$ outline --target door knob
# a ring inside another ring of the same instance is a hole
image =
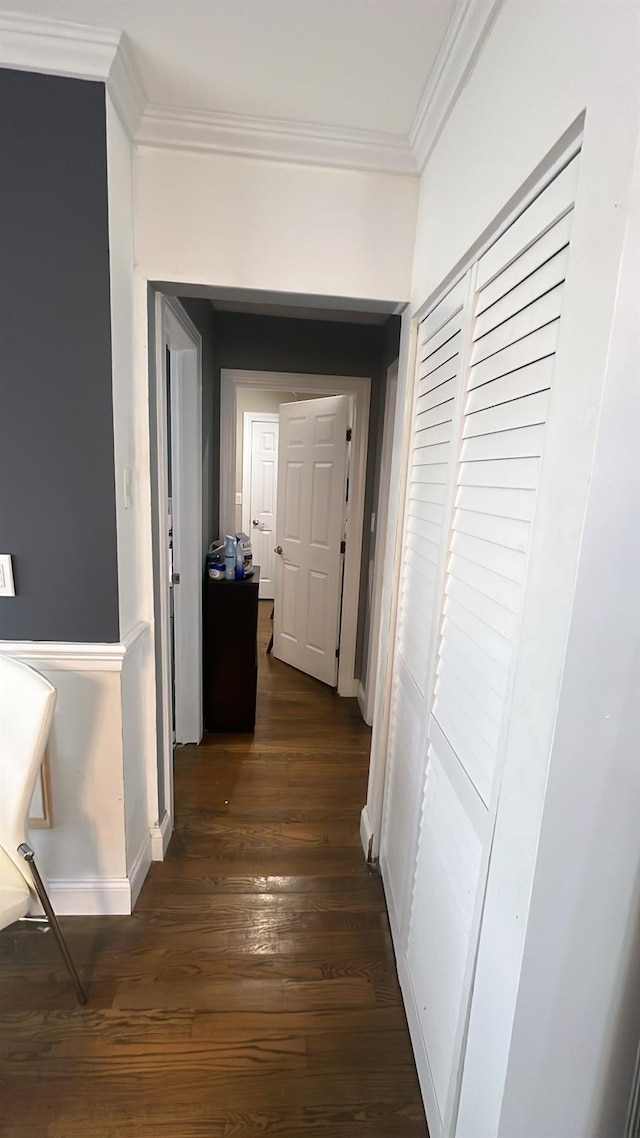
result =
[[[260,524],[258,519],[253,519],[252,522],[253,527],[258,527],[259,525]]]
[[[282,547],[283,546],[279,545],[274,548],[274,552],[278,554],[278,555],[282,555],[283,551]]]

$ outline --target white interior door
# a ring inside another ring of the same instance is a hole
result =
[[[243,447],[243,527],[252,539],[254,565],[260,565],[259,599],[274,599],[274,586],[276,530],[276,508],[279,418],[278,413],[260,412],[244,412]]]
[[[199,743],[202,736],[202,550],[201,366],[200,346],[197,334],[180,308],[163,300],[164,331],[163,422],[167,500],[166,524],[169,529],[162,535],[167,559],[166,618],[169,672],[169,712],[173,698],[175,743]],[[173,691],[171,695],[171,672],[173,672]]]
[[[342,587],[343,552],[341,545],[345,535],[347,466],[350,401],[346,395],[282,404],[280,411],[277,509],[277,541],[274,640],[274,656],[332,686],[337,682],[337,657]]]

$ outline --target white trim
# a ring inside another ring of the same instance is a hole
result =
[[[156,667],[155,684],[161,729],[157,738],[158,755],[157,770],[162,770],[165,801],[169,816],[173,819],[173,734],[171,718],[172,694],[171,690],[172,680],[170,652],[169,609],[168,532],[166,509],[166,490],[168,482],[168,463],[166,430],[167,416],[165,372],[165,338],[163,320],[163,295],[155,292],[155,375],[149,382],[155,381],[156,406],[155,421],[151,425],[150,445],[156,465],[157,485],[155,500],[151,501],[152,525],[157,533],[158,560],[153,563],[153,586],[157,601],[157,617],[154,630],[156,641],[159,645],[160,668]]]
[[[399,361],[395,359],[387,370],[383,431],[375,524],[373,578],[371,592],[368,647],[366,662],[366,683],[362,711],[364,720],[369,726],[373,725],[375,710],[375,698],[377,687],[377,673],[381,620],[383,569],[387,537],[386,531],[389,508],[389,496],[393,450],[393,433],[398,382]]]
[[[340,651],[337,688],[339,696],[356,697],[358,689],[358,681],[355,675],[355,663],[365,489],[371,381],[369,377],[334,376],[281,372],[252,371],[222,368],[221,372],[220,409],[220,438],[227,443],[220,446],[220,533],[232,533],[235,516],[235,497],[237,388],[242,386],[284,391],[319,393],[326,395],[346,394],[351,396],[353,402],[352,443],[352,460],[350,470],[350,501],[348,507],[348,534],[344,566],[344,599],[340,635]]]
[[[356,128],[350,129],[329,125],[174,107],[151,105],[146,106],[137,137],[138,145],[181,151],[232,154],[253,158],[317,165],[413,175],[417,174],[415,159],[405,136]]]
[[[124,35],[119,30],[96,27],[16,13],[0,13],[0,66],[21,70],[25,70],[104,82],[131,138],[138,129],[147,97],[137,73]]]
[[[140,125],[147,100],[147,96],[137,71],[125,36],[121,34],[118,46],[107,82],[107,90],[131,139],[135,138]]]
[[[196,459],[194,468],[197,474],[194,490],[197,500],[197,525],[201,528],[195,539],[199,566],[197,588],[190,601],[196,606],[196,625],[192,648],[192,694],[196,704],[194,714],[199,743],[202,733],[202,560],[202,517],[201,496],[202,492],[201,423],[201,338],[179,303],[157,292],[155,298],[156,412],[151,434],[151,446],[154,450],[157,473],[157,495],[152,502],[153,524],[157,532],[159,557],[153,568],[154,589],[157,593],[158,621],[155,631],[160,647],[161,667],[156,672],[156,698],[160,706],[162,729],[158,737],[158,754],[164,785],[164,797],[170,834],[174,810],[173,797],[173,749],[170,642],[168,552],[168,532],[166,506],[166,492],[168,484],[168,457],[165,347],[168,335],[173,335],[176,349],[191,353],[195,347],[197,354],[198,414],[198,436],[195,440]],[[154,852],[160,847],[156,839]]]
[[[173,546],[174,570],[181,575],[180,585],[174,587],[174,640],[175,734],[177,743],[199,743],[203,735],[202,592],[203,564],[202,508],[202,388],[201,337],[178,302],[166,296],[163,301],[164,344],[171,354],[171,439],[164,438],[164,445],[170,444],[172,452]],[[166,390],[166,375],[163,367],[164,383]]]
[[[148,629],[146,622],[138,622],[121,642],[111,643],[82,643],[60,642],[18,641],[0,640],[0,653],[34,662],[40,662],[45,665],[48,671],[74,671],[121,672],[124,658],[136,642]]]
[[[405,316],[402,325],[394,424],[391,468],[389,480],[387,519],[384,541],[383,574],[380,607],[380,620],[373,731],[371,744],[367,801],[374,837],[372,852],[374,857],[381,857],[381,842],[386,812],[388,749],[393,671],[396,637],[396,621],[399,592],[402,539],[406,485],[408,476],[418,323],[417,319]]]
[[[131,886],[128,877],[101,877],[80,878],[51,878],[46,881],[47,889],[56,915],[89,916],[129,915],[131,911]]]
[[[161,822],[150,827],[151,851],[151,857],[153,861],[161,861],[163,860],[171,838],[173,830],[172,818],[166,810]]]
[[[458,0],[454,13],[430,73],[409,132],[408,140],[418,171],[422,171],[463,89],[468,82],[484,45],[498,16],[503,0]]]
[[[128,872],[128,878],[130,885],[130,906],[132,911],[142,888],[152,861],[152,833],[148,830],[144,836],[143,840]]]

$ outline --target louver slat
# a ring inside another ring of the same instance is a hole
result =
[[[445,616],[439,645],[433,716],[448,739],[460,763],[482,800],[489,804],[497,761],[500,731],[490,731],[486,721],[503,720],[494,699],[506,699],[508,677],[514,665],[527,553],[529,548],[563,296],[575,178],[575,162],[570,164],[481,259],[478,269],[479,288],[461,435],[462,439],[445,585]],[[478,697],[478,686],[485,683],[495,695],[491,710]],[[479,678],[471,692],[468,681],[476,674]]]
[[[413,411],[409,451],[403,539],[401,557],[388,743],[390,777],[384,826],[390,832],[413,833],[416,841],[423,787],[426,752],[424,748],[434,641],[438,631],[438,602],[449,513],[451,469],[455,448],[457,401],[463,349],[463,303],[468,291],[468,281],[462,281],[428,314],[419,327]],[[408,919],[414,863],[404,855],[399,844],[391,842],[385,868],[394,910],[401,927]]]

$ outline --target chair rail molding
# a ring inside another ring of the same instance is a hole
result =
[[[21,659],[35,667],[40,663],[49,671],[80,671],[121,672],[125,656],[146,632],[149,626],[146,622],[138,622],[120,642],[110,643],[90,643],[23,641],[0,640],[0,653]]]

